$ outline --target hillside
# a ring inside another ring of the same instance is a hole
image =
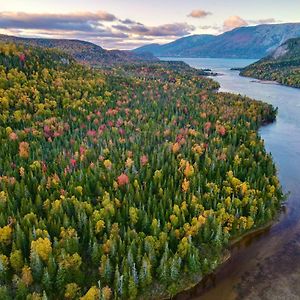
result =
[[[14,43],[23,44],[29,46],[35,46],[58,49],[63,51],[69,54],[76,60],[82,63],[86,63],[92,65],[110,65],[122,63],[129,63],[143,61],[153,60],[157,60],[152,54],[148,53],[144,53],[140,54],[129,51],[113,50],[106,50],[99,46],[95,44],[89,42],[78,40],[56,39],[27,38],[23,38],[5,35],[0,35],[0,42],[8,43]]]
[[[261,58],[267,55],[288,39],[293,38],[300,37],[300,23],[291,23],[287,24],[270,24],[237,28],[233,30],[216,36],[208,35],[195,35],[186,37],[164,45],[160,45],[154,44],[146,46],[133,50],[136,53],[140,53],[144,51],[150,52],[156,56],[191,57],[231,58]]]
[[[273,219],[280,207],[282,195],[275,167],[257,131],[261,124],[275,120],[276,111],[271,105],[234,94],[215,92],[219,85],[210,79],[198,76],[198,71],[183,63],[165,62],[120,65],[115,68],[95,69],[77,63],[74,59],[58,50],[0,43],[0,221],[0,299],[104,299],[160,299],[169,297],[199,280],[218,266],[230,239],[237,237],[257,228]]]
[[[264,80],[268,80],[277,81],[278,83],[294,87],[300,88],[300,38],[288,40],[279,47],[270,55],[251,65],[247,67],[241,71],[241,75],[260,79]]]
[[[167,44],[163,45],[156,44],[152,44],[141,47],[134,50],[134,53],[142,53],[146,52],[155,53],[155,56],[179,56],[183,57],[187,52],[192,50],[193,48],[198,47],[212,41],[216,37],[213,35],[207,35],[194,35],[186,37],[179,39]]]

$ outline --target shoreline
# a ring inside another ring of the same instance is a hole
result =
[[[251,80],[251,82],[255,83],[264,84],[268,84],[281,85],[279,82],[270,80],[266,80],[254,79],[256,80]]]
[[[257,78],[243,75],[240,71],[239,75],[240,76],[245,78],[249,78],[252,79],[251,82],[261,84],[271,85],[275,85],[287,87],[299,90],[300,88],[300,87],[298,87],[281,83],[277,81],[272,80],[262,79]],[[233,70],[235,71],[239,71],[240,70]]]
[[[216,266],[212,271],[205,275],[198,273],[189,276],[188,274],[181,279],[180,283],[177,283],[178,288],[174,294],[165,295],[161,294],[161,300],[168,300],[176,298],[180,296],[180,294],[184,293],[192,289],[198,285],[202,282],[207,278],[213,274],[225,263],[231,258],[231,252],[234,247],[238,244],[247,239],[258,235],[269,229],[280,221],[279,218],[282,212],[282,206],[281,206],[274,218],[265,224],[261,224],[256,227],[245,232],[238,236],[234,237],[228,241],[228,246],[223,250],[224,252],[220,258]],[[258,127],[266,126],[273,123],[276,119],[273,121],[263,123]],[[279,85],[281,84],[274,82],[270,81],[264,84],[275,84]],[[157,299],[158,294],[156,297],[150,297],[149,300]],[[220,87],[215,92],[220,94]],[[283,195],[282,204],[284,203],[285,195]],[[242,77],[246,77],[240,74],[238,75]],[[208,76],[213,79],[214,76]],[[258,81],[256,82],[263,84],[262,82]],[[217,76],[222,75],[221,73]]]
[[[255,228],[249,230],[229,240],[228,245],[223,251],[224,252],[216,266],[212,271],[205,275],[198,273],[188,276],[190,275],[183,276],[180,281],[177,285],[178,289],[176,290],[174,294],[168,293],[170,294],[165,293],[168,291],[162,289],[162,287],[157,283],[154,284],[159,291],[156,295],[151,294],[145,299],[151,300],[155,300],[159,299],[164,300],[170,300],[176,298],[192,289],[198,285],[205,281],[205,279],[217,272],[220,267],[228,261],[231,257],[231,253],[233,248],[243,241],[249,238],[254,237],[268,230],[272,227],[280,222],[280,216],[282,212],[282,206],[275,218],[269,221],[265,224],[261,224],[261,225]],[[138,298],[141,300],[146,298]]]
[[[274,220],[267,222],[267,223],[256,228],[248,231],[236,237],[229,241],[229,245],[228,246],[224,251],[224,253],[220,260],[215,269],[211,272],[202,277],[201,278],[198,282],[190,283],[190,285],[177,293],[173,296],[169,296],[162,299],[163,300],[169,300],[177,297],[182,293],[186,292],[191,289],[193,288],[202,282],[208,277],[215,273],[219,268],[231,258],[231,252],[234,247],[245,239],[248,239],[249,237],[258,235],[269,229],[273,226],[279,222],[278,217],[277,215]]]
[[[248,260],[249,252],[247,244],[253,243],[255,245],[251,249],[257,250],[261,247],[256,245],[263,245],[264,254],[263,258],[272,258],[272,260],[262,261],[260,266],[266,265],[262,274],[269,275],[268,272],[270,272],[270,278],[279,278],[277,274],[282,272],[273,273],[272,265],[277,259],[281,258],[277,253],[277,251],[281,254],[284,253],[280,250],[273,250],[275,254],[268,255],[269,243],[264,241],[274,240],[275,245],[282,246],[281,238],[284,242],[291,241],[290,237],[282,237],[282,232],[290,233],[290,229],[286,230],[287,226],[295,226],[290,224],[289,218],[285,214],[292,214],[284,211],[285,207],[292,211],[294,207],[287,204],[287,198],[290,193],[288,187],[288,191],[284,192],[284,197],[282,203],[282,207],[271,221],[265,224],[261,224],[257,227],[231,240],[230,244],[231,246],[230,251],[231,257],[221,263],[206,277],[202,278],[198,286],[192,285],[190,291],[178,293],[174,298],[178,300],[193,298],[202,299],[202,297],[206,299],[221,299],[224,294],[224,299],[232,295],[233,291],[239,293],[245,293],[240,295],[244,295],[253,289],[258,289],[257,295],[264,295],[264,288],[267,282],[273,288],[277,286],[269,281],[272,279],[266,279],[262,284],[259,279],[254,279],[257,274],[251,267],[256,261],[254,257],[250,257],[251,264],[244,269],[242,264]],[[240,270],[241,267],[243,273],[237,274],[250,274],[251,282],[251,286],[247,285],[248,279],[242,279],[241,282],[243,285],[240,290],[235,288],[238,281],[237,275],[235,275],[235,270]],[[268,91],[274,88],[280,94],[281,88],[290,87],[278,83],[272,87],[260,86]],[[243,86],[234,89],[235,91],[230,90],[230,85],[228,90],[224,92],[236,93],[240,90],[244,91]],[[247,77],[247,76],[238,75],[238,72],[232,72],[233,79],[238,80],[238,77]],[[295,292],[295,286],[288,285],[289,291]],[[252,77],[248,77],[250,80],[243,81],[247,87]],[[293,86],[293,90],[287,91],[287,94],[295,93]],[[286,262],[283,258],[281,263],[284,268]],[[269,294],[276,296],[276,289]],[[290,254],[297,258],[298,252]],[[260,128],[269,124],[269,122],[260,126]],[[288,202],[293,204],[292,199],[288,199]],[[254,99],[263,99],[263,97],[257,97]],[[293,267],[292,261],[291,263],[288,268]],[[273,105],[273,101],[266,101]],[[295,222],[295,216],[291,219]],[[282,111],[282,106],[279,111]],[[244,255],[244,249],[246,254]]]

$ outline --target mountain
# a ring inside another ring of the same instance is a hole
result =
[[[241,73],[242,76],[252,77],[264,80],[268,80],[277,81],[278,83],[294,87],[300,88],[300,38],[296,38],[294,39],[290,39],[277,48],[274,52],[266,57],[242,70]]]
[[[134,53],[131,51],[111,50],[107,50],[97,45],[90,42],[79,40],[57,39],[28,38],[23,38],[12,36],[4,35],[0,35],[0,42],[9,43],[14,43],[21,44],[29,46],[38,46],[44,48],[53,48],[61,50],[67,53],[79,62],[88,64],[93,65],[110,65],[118,63],[130,63],[140,61],[151,61],[158,60],[150,53]]]
[[[136,53],[149,52],[156,56],[193,57],[229,58],[261,58],[267,55],[288,39],[293,38],[300,37],[300,23],[288,23],[286,24],[268,24],[244,27],[237,28],[219,35],[194,35],[182,38],[167,44],[161,45],[154,44],[138,48],[132,51]]]
[[[154,44],[146,45],[134,50],[134,53],[142,53],[146,52],[155,53],[156,56],[183,56],[189,51],[196,47],[203,45],[209,42],[212,42],[215,37],[216,36],[204,34],[202,35],[194,35],[178,39],[170,43],[164,45]]]

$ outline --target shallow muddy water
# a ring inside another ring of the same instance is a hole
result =
[[[290,193],[282,213],[277,223],[261,232],[250,235],[232,247],[230,259],[221,266],[212,274],[194,288],[177,296],[176,299],[205,299],[209,300],[254,299],[300,299],[300,90],[271,83],[263,83],[253,79],[240,77],[237,71],[230,71],[232,67],[243,67],[253,62],[253,60],[219,59],[182,59],[194,68],[209,68],[214,72],[220,73],[223,75],[212,78],[220,83],[222,91],[237,93],[270,103],[279,108],[276,122],[260,129],[260,133],[265,142],[266,149],[271,152],[278,169],[279,178],[285,192]]]

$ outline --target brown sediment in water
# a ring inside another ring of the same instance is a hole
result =
[[[229,261],[231,257],[231,252],[233,248],[238,248],[241,246],[245,247],[250,244],[256,238],[268,233],[272,225],[278,221],[274,220],[262,225],[259,227],[251,230],[231,240],[229,244],[229,249],[226,249],[219,265],[213,272],[200,279],[198,282],[190,283],[183,291],[179,292],[176,296],[172,297],[172,299],[179,300],[184,300],[191,299],[192,294],[197,293],[195,294],[200,294],[205,293],[205,291],[215,285],[216,278],[216,274],[220,268],[222,268],[223,264]]]
[[[251,300],[255,299],[266,300],[287,300],[300,299],[300,186],[300,170],[299,165],[300,133],[299,119],[300,113],[299,109],[300,94],[296,90],[279,85],[261,85],[260,89],[248,80],[241,77],[241,81],[235,72],[225,72],[227,76],[218,80],[222,88],[228,92],[234,92],[258,99],[264,99],[279,109],[277,121],[272,126],[261,127],[261,133],[266,143],[267,151],[271,152],[279,171],[280,180],[286,192],[291,191],[286,206],[287,210],[281,214],[280,220],[266,231],[254,237],[248,237],[233,246],[230,258],[215,271],[205,282],[203,281],[188,292],[180,294],[177,299],[202,300]]]
[[[218,267],[213,273],[205,277],[200,283],[196,285],[188,291],[178,294],[174,299],[179,300],[196,299],[207,300],[264,299],[299,299],[300,289],[300,222],[295,223],[290,217],[290,212],[283,211],[278,221],[272,227],[270,224],[246,235],[232,245],[231,254],[230,258],[223,264]]]
[[[252,300],[256,299],[265,300],[292,300],[300,299],[300,173],[300,157],[299,153],[300,145],[300,128],[299,121],[300,113],[299,109],[300,95],[297,90],[280,85],[266,84],[257,89],[258,85],[251,82],[245,78],[238,76],[237,72],[229,72],[224,69],[225,76],[217,78],[223,91],[241,94],[257,99],[262,99],[279,108],[279,112],[276,122],[271,126],[261,127],[260,132],[265,141],[267,151],[271,152],[279,172],[279,176],[285,192],[291,193],[286,204],[287,210],[281,214],[280,221],[264,231],[244,238],[232,246],[230,258],[218,267],[216,271],[189,290],[176,296],[175,299],[187,300]]]

